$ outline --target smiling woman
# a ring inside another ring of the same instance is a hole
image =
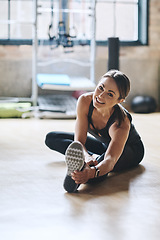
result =
[[[64,181],[64,187],[67,192],[75,192],[80,184],[90,182],[98,181],[106,178],[109,172],[117,172],[126,170],[135,167],[142,161],[144,154],[144,147],[140,137],[132,122],[132,118],[129,112],[119,104],[124,101],[128,94],[130,89],[130,82],[127,76],[122,72],[115,70],[111,70],[104,75],[102,77],[94,92],[87,93],[80,96],[77,106],[77,116],[75,128],[75,133],[53,132],[48,133],[46,137],[46,145],[51,149],[66,155],[65,156],[67,167],[67,174]],[[95,137],[88,136],[88,132]]]
[[[112,107],[119,103],[123,102],[128,95],[128,94],[130,90],[130,82],[127,76],[123,73],[119,71],[112,70],[103,75],[103,76],[95,90],[93,97],[93,104],[95,108],[96,103],[111,104],[110,107],[108,104],[108,110],[112,112],[113,111]],[[119,111],[117,108],[117,116],[118,124],[120,125],[125,116],[125,112],[122,107],[121,109],[119,106]],[[106,108],[104,110],[106,113]],[[102,101],[103,98],[103,103]],[[111,105],[111,110],[110,108]],[[109,115],[111,114],[106,114]],[[94,100],[95,98],[95,102]],[[106,103],[105,101],[106,99]]]

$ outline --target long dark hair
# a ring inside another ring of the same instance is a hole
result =
[[[128,77],[123,73],[121,71],[115,70],[111,70],[109,71],[103,75],[103,78],[109,77],[113,78],[118,88],[119,92],[120,95],[119,100],[124,99],[128,96],[130,89],[130,81]],[[126,113],[122,107],[118,104],[114,107],[117,108],[116,115],[116,117],[118,121],[118,126],[120,126],[122,122],[125,118],[126,117]]]

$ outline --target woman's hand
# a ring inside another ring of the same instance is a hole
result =
[[[94,177],[94,169],[90,169],[92,168],[86,163],[85,167],[83,171],[74,171],[71,175],[72,179],[74,180],[76,184],[82,184],[86,183],[89,179]]]
[[[85,158],[85,162],[90,166],[96,166],[98,163],[99,162],[95,159],[100,155],[93,154],[93,155],[86,154]]]

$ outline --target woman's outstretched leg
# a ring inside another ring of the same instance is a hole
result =
[[[64,155],[66,153],[66,149],[67,151],[69,145],[74,142],[74,133],[63,132],[53,131],[55,132],[51,132],[46,135],[45,144],[51,149],[60,153]],[[96,154],[100,155],[99,160],[101,161],[104,157],[104,153],[106,150],[107,146],[102,143],[96,139],[92,137],[88,136],[86,142],[85,146],[89,153],[90,154]],[[75,184],[74,180],[72,180],[70,176],[68,176],[65,178],[64,185],[66,190],[70,192],[76,191],[74,190],[78,188],[78,186],[77,184]],[[67,181],[67,183],[65,182]],[[68,183],[69,180],[69,184]],[[66,179],[67,177],[67,180]],[[69,186],[69,189],[68,187]]]

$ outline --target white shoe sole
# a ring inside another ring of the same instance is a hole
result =
[[[66,191],[71,193],[76,192],[80,184],[76,184],[74,180],[71,177],[71,173],[75,171],[75,170],[82,171],[85,165],[85,159],[83,151],[83,147],[81,143],[76,141],[72,143],[71,143],[67,149],[65,154],[65,158],[67,167],[67,172],[66,176],[64,180],[64,185],[63,183],[64,188]]]
[[[71,173],[75,171],[76,170],[81,171],[84,165],[85,159],[83,151],[83,147],[81,143],[77,141],[76,141],[72,143],[71,143],[67,149],[65,154],[65,158],[67,167],[67,175],[71,176]]]

